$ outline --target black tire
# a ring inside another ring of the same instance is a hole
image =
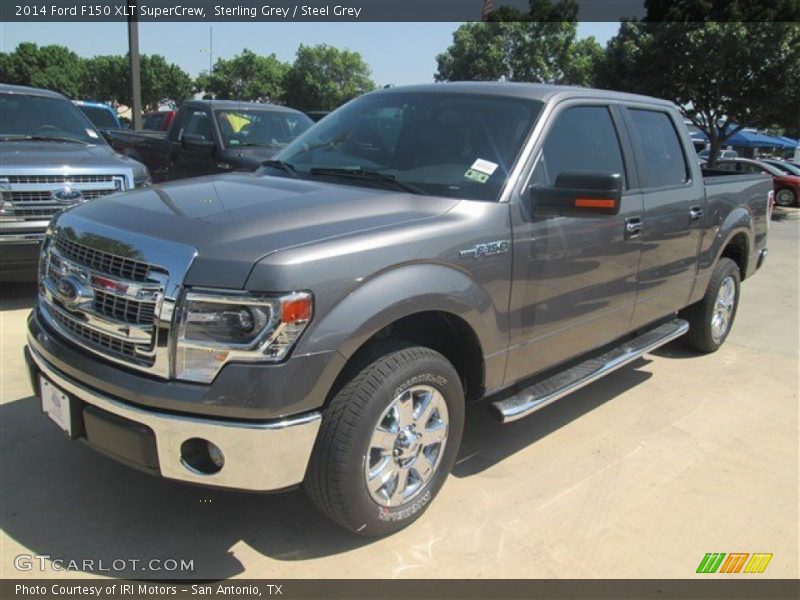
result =
[[[740,292],[740,273],[739,268],[735,262],[728,258],[721,258],[716,267],[710,281],[703,299],[683,310],[681,316],[689,322],[690,328],[684,339],[685,343],[691,348],[706,353],[714,352],[724,343],[732,328],[738,307]],[[724,333],[715,335],[712,321],[718,296],[722,285],[728,278],[732,279],[734,287],[734,295],[732,308]]]
[[[775,197],[776,205],[783,207],[793,207],[798,206],[798,199],[797,194],[795,191],[788,188],[782,188],[776,192]]]
[[[464,420],[464,393],[459,376],[451,364],[440,354],[430,349],[401,342],[380,342],[363,352],[345,375],[347,381],[334,396],[325,410],[305,479],[305,488],[312,501],[326,515],[345,529],[363,536],[383,536],[402,529],[420,517],[441,488],[455,461],[461,440]],[[448,418],[447,435],[443,448],[439,446],[438,462],[430,477],[407,502],[390,507],[383,506],[374,499],[367,487],[366,468],[373,433],[390,405],[406,391],[428,385],[440,393],[446,404]]]

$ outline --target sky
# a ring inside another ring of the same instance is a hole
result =
[[[299,44],[314,45],[322,43],[359,52],[371,68],[374,81],[380,86],[387,84],[400,85],[431,82],[436,68],[435,56],[447,48],[459,23],[215,23],[140,23],[140,52],[147,54],[161,54],[170,62],[176,63],[194,77],[209,67],[209,29],[213,27],[213,59],[233,57],[246,48],[261,54],[275,53],[280,60],[291,62]],[[11,52],[20,42],[27,41],[42,45],[53,44],[64,45],[83,57],[105,54],[123,54],[127,52],[126,23],[0,23],[0,51]],[[593,36],[603,45],[618,31],[618,22],[579,23],[578,31],[579,37]]]

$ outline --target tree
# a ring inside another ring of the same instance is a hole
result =
[[[698,23],[703,22],[766,22],[770,21],[787,22],[800,20],[800,0],[646,0],[645,5],[647,9],[646,22],[659,22],[670,21]]]
[[[0,53],[0,82],[43,88],[59,92],[76,99],[82,95],[82,85],[85,68],[83,61],[78,55],[63,46],[51,45],[39,47],[35,43],[23,42],[11,53]]]
[[[311,47],[300,44],[295,60],[285,79],[285,92],[284,99],[286,104],[303,111],[314,110],[326,111],[334,109],[353,98],[376,88],[370,76],[370,70],[359,53],[340,49],[323,44]]]
[[[186,99],[191,97],[193,92],[192,78],[175,64],[168,63],[162,55],[141,55],[140,60],[140,70],[142,90],[142,104],[145,112],[157,111],[162,104],[177,106]],[[130,106],[132,102],[128,56],[112,55],[92,57],[86,60],[83,89],[85,97],[97,100]]]
[[[206,73],[200,75],[195,82],[196,91],[205,91],[220,99],[234,99],[252,101],[273,102],[283,96],[283,81],[289,69],[289,65],[278,60],[274,54],[263,56],[258,55],[246,48],[241,54],[229,60],[219,59],[214,66],[210,74]]]
[[[443,53],[437,56],[438,69],[435,75],[436,81],[469,80],[499,80],[539,82],[579,85],[592,85],[595,65],[602,56],[602,49],[593,37],[577,40],[577,4],[572,0],[563,0],[553,3],[543,0],[532,0],[530,12],[524,13],[509,7],[502,7],[490,15],[489,22],[464,24],[454,32],[452,45]]]
[[[790,128],[800,121],[800,26],[796,23],[751,23],[729,22],[687,23],[672,22],[652,23],[624,22],[616,37],[609,41],[605,57],[598,70],[598,84],[606,88],[647,94],[670,99],[680,106],[688,119],[708,135],[710,144],[709,164],[714,165],[719,151],[727,139],[745,127],[766,128],[772,126]]]

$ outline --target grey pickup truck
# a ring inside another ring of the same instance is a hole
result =
[[[504,422],[520,419],[681,335],[697,351],[713,352],[726,340],[736,315],[741,283],[760,267],[766,255],[771,181],[762,175],[702,174],[676,106],[658,99],[586,89],[512,83],[451,83],[379,90],[353,100],[304,133],[258,171],[187,180],[112,196],[62,212],[51,225],[41,258],[39,303],[29,318],[26,354],[32,382],[44,412],[67,434],[130,466],[170,479],[243,490],[276,491],[303,485],[320,510],[349,531],[370,536],[390,533],[419,518],[441,488],[460,450],[466,403],[480,399]]]
[[[35,281],[41,244],[51,217],[67,207],[109,194],[149,184],[149,174],[144,165],[114,152],[82,111],[65,97],[50,91],[28,87],[0,84],[0,281]]]

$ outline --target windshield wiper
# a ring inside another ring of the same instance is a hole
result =
[[[2,136],[2,141],[53,141],[77,143],[85,145],[90,145],[90,142],[76,138],[52,136],[30,135],[17,135],[14,134]]]
[[[366,170],[359,167],[342,168],[322,167],[309,169],[312,175],[330,176],[357,179],[373,182],[388,184],[414,194],[425,195],[425,191],[415,185],[398,180],[395,176],[379,172],[379,171]]]
[[[287,144],[272,143],[264,142],[242,142],[237,144],[229,144],[230,149],[234,149],[240,147],[261,147],[282,148]]]
[[[288,174],[292,177],[298,179],[302,178],[300,174],[294,166],[286,162],[279,160],[275,159],[271,159],[262,162],[261,165],[278,169],[283,171]]]

